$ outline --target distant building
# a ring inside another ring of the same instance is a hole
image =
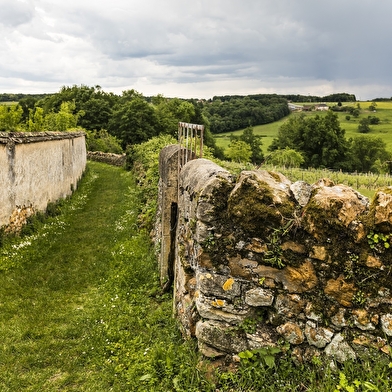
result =
[[[303,109],[304,108],[300,105],[296,105],[292,103],[288,103],[288,106],[291,111],[299,111]]]
[[[316,105],[315,108],[316,111],[327,111],[329,110],[329,106],[323,103]]]

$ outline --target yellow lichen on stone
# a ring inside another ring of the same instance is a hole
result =
[[[219,299],[212,301],[211,304],[213,307],[220,307],[220,308],[224,306],[225,302],[222,300],[220,299]]]
[[[226,291],[231,290],[232,287],[234,283],[234,279],[233,278],[229,278],[229,280],[228,278],[224,284],[223,283],[222,289]]]

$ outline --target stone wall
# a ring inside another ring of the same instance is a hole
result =
[[[96,161],[106,163],[114,166],[118,166],[122,167],[125,166],[126,160],[126,154],[122,154],[106,153],[97,151],[91,152],[93,151],[88,151],[87,154],[87,159],[94,161]]]
[[[236,178],[217,165],[205,159],[198,159],[188,162],[178,175],[178,168],[174,164],[178,148],[171,146],[161,152],[160,169],[165,177],[160,186],[160,211],[167,211],[158,215],[158,226],[169,228],[164,236],[160,236],[162,281],[167,281],[167,271],[174,270],[174,308],[185,335],[196,336],[201,353],[209,357],[224,357],[249,349],[277,345],[281,340],[290,343],[296,361],[302,362],[324,353],[340,361],[355,357],[370,348],[389,353],[388,340],[392,332],[392,188],[380,189],[372,202],[347,186],[335,184],[325,178],[311,185],[301,181],[292,183],[281,174],[265,171],[244,171]],[[176,216],[168,213],[168,204],[177,206]],[[175,255],[168,257],[166,249],[174,249]],[[173,185],[169,192],[165,182]]]
[[[8,229],[17,230],[27,217],[37,211],[45,210],[48,202],[54,202],[71,194],[76,187],[80,178],[85,170],[86,160],[85,136],[83,132],[67,132],[61,133],[49,132],[41,133],[0,133],[0,227],[6,225]]]

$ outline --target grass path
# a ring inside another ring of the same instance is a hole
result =
[[[104,374],[102,338],[96,356],[90,343],[97,340],[96,324],[100,306],[105,306],[107,286],[113,265],[114,251],[119,242],[128,240],[136,231],[137,201],[131,199],[133,180],[131,174],[117,168],[95,163],[89,163],[89,169],[79,189],[71,200],[63,204],[61,215],[42,224],[36,233],[11,244],[6,244],[0,251],[0,265],[4,268],[0,273],[0,391],[52,391],[63,390],[88,391],[107,391],[114,382]]]

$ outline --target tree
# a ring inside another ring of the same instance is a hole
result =
[[[59,112],[52,112],[45,116],[45,123],[44,128],[49,131],[53,131],[62,132],[76,127],[78,122],[79,117],[84,115],[83,110],[74,115],[75,106],[75,102],[62,102],[60,106]]]
[[[261,140],[261,136],[255,135],[254,136],[253,128],[251,127],[247,127],[239,137],[239,140],[246,142],[250,147],[252,152],[251,159],[252,163],[257,164],[263,163],[262,162],[264,158],[263,153],[261,149],[262,142]]]
[[[226,151],[226,155],[230,160],[235,161],[241,163],[245,163],[249,162],[252,155],[252,151],[250,146],[246,142],[239,140],[232,140],[228,147]]]
[[[174,136],[177,134],[178,126],[178,122],[194,122],[193,119],[195,115],[195,109],[194,105],[190,102],[185,101],[178,98],[166,98],[161,95],[152,98],[152,102],[155,108],[159,129],[158,128],[159,133],[168,134]]]
[[[268,157],[268,162],[274,165],[278,166],[282,166],[291,168],[296,167],[300,167],[304,163],[304,159],[301,153],[287,147],[284,149],[279,149],[272,152]]]
[[[268,151],[287,148],[295,150],[301,153],[304,159],[303,166],[316,168],[323,167],[339,169],[345,161],[348,150],[348,144],[345,138],[345,132],[340,126],[337,115],[330,110],[324,115],[317,115],[314,117],[305,117],[303,114],[299,116],[293,116],[281,126],[278,132],[278,137],[274,139]]]
[[[77,125],[89,130],[94,130],[107,129],[109,120],[111,115],[112,107],[118,102],[120,98],[112,93],[107,93],[103,92],[100,86],[90,87],[84,85],[78,86],[63,86],[58,93],[48,96],[37,102],[36,106],[42,107],[45,114],[54,113],[59,113],[62,103],[67,102],[74,102],[73,115],[84,111],[85,115],[83,117],[79,116]]]
[[[369,133],[371,130],[369,125],[370,123],[368,118],[362,118],[359,122],[358,128],[358,132],[361,133]]]
[[[39,107],[34,108],[36,109],[29,109],[29,118],[27,123],[27,127],[30,132],[39,132],[44,130],[45,128],[45,121],[43,108]]]
[[[351,166],[350,168],[352,171],[365,172],[373,171],[378,173],[380,164],[376,164],[377,160],[382,163],[384,163],[391,160],[391,154],[386,149],[386,144],[381,138],[367,135],[362,135],[349,140],[350,144],[350,160]]]
[[[134,144],[141,143],[159,134],[159,125],[154,106],[146,101],[142,95],[134,90],[124,91],[120,102],[113,110],[112,116],[110,120],[108,129],[109,133],[121,140],[122,146],[124,148],[129,144]]]
[[[98,131],[86,131],[86,146],[88,151],[99,151],[107,153],[112,153],[119,154],[123,153],[123,149],[121,148],[120,141],[115,137],[111,135],[105,130],[100,130]]]
[[[19,105],[14,105],[8,106],[4,105],[0,105],[0,131],[11,132],[21,131],[21,122],[23,114],[23,108]]]

